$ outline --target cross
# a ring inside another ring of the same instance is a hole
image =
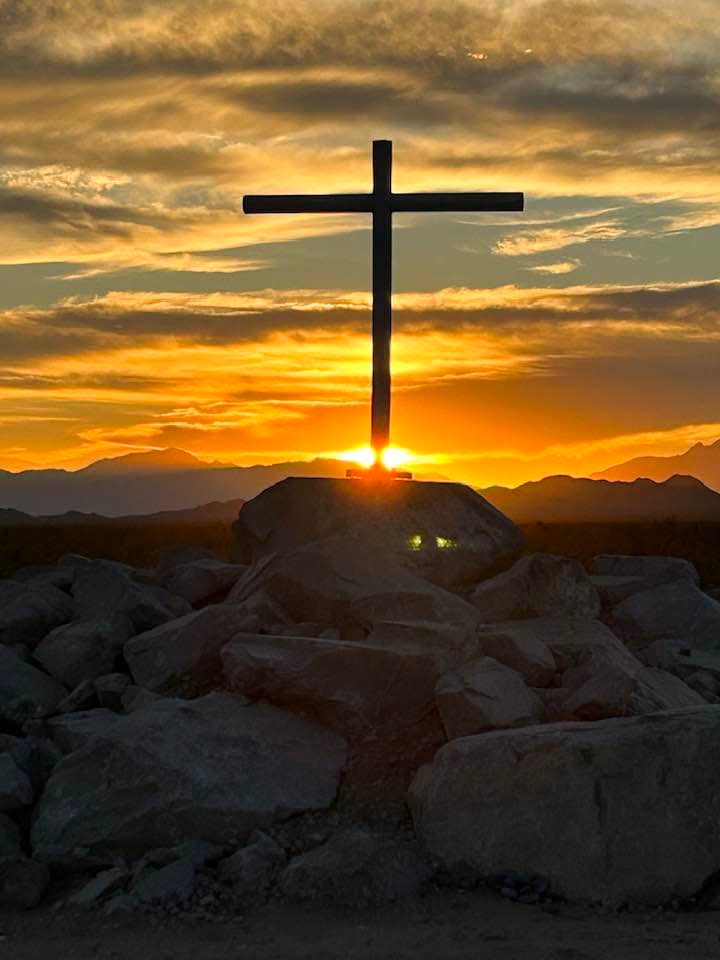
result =
[[[392,188],[392,141],[376,139],[373,143],[373,192],[368,194],[291,195],[246,195],[243,200],[243,212],[247,214],[271,213],[282,214],[305,213],[372,213],[372,366],[371,445],[379,466],[382,452],[388,447],[390,436],[391,383],[390,350],[392,327],[391,295],[392,261],[392,213],[417,212],[491,212],[523,211],[525,195],[517,193],[393,193]]]

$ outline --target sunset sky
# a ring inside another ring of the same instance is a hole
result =
[[[404,215],[395,219],[394,443],[412,450],[422,468],[482,485],[513,484],[559,472],[583,475],[640,454],[680,452],[693,442],[720,437],[720,66],[718,0],[497,0],[386,0],[0,0],[0,467],[75,466],[138,449],[179,446],[203,457],[245,464],[319,456],[366,444],[368,438],[370,337],[370,222],[364,215],[244,217],[242,194],[368,190],[372,138],[393,139],[397,190],[522,190],[527,195],[524,214]]]

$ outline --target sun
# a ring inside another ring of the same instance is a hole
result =
[[[363,468],[369,470],[379,464],[386,470],[392,470],[407,463],[413,458],[409,450],[393,446],[386,447],[379,453],[370,446],[365,446],[335,453],[331,456],[337,459],[354,463]]]

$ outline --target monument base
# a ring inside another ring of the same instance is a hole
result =
[[[414,573],[448,588],[474,582],[511,559],[521,545],[521,536],[516,526],[472,488],[453,482],[421,482],[393,475],[388,471],[363,471],[359,478],[347,479],[291,477],[275,484],[244,505],[235,524],[236,560],[252,564],[272,553],[283,552],[312,543],[334,540],[352,549],[355,544],[376,557],[380,571],[385,560],[398,562]],[[383,482],[373,482],[378,473]]]

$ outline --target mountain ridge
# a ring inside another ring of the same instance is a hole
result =
[[[696,442],[683,453],[667,456],[651,456],[637,457],[594,473],[590,474],[590,479],[597,480],[624,481],[628,482],[642,477],[657,481],[662,481],[678,474],[694,476],[712,489],[720,490],[720,439],[708,443]]]

